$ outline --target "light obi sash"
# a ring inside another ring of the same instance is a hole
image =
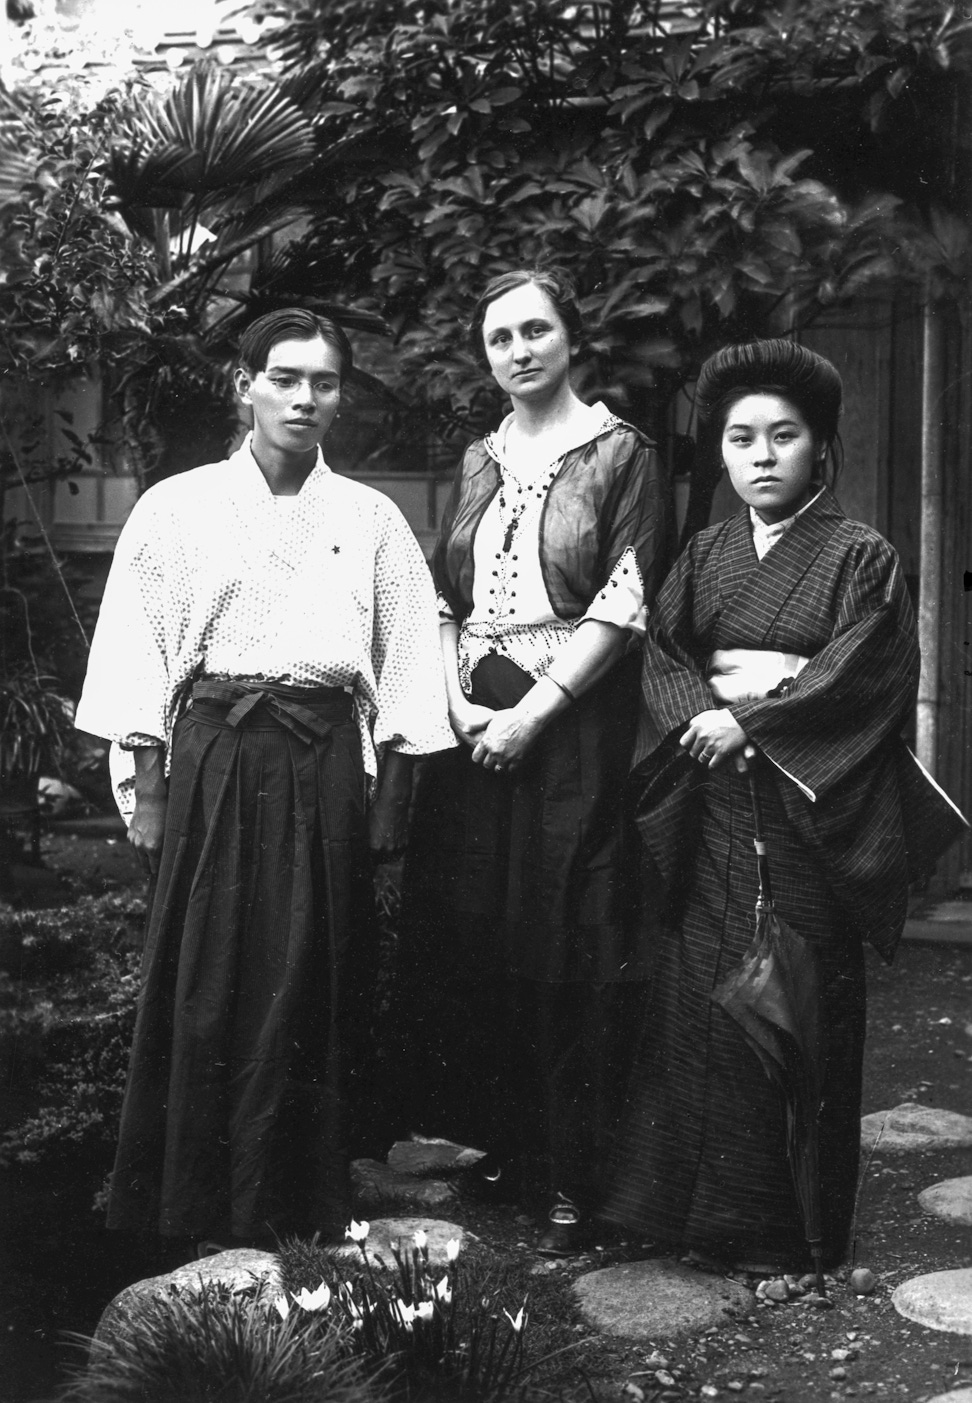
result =
[[[763,699],[783,682],[795,678],[810,659],[800,655],[767,650],[736,649],[716,649],[709,658],[706,679],[714,699],[723,705]]]
[[[761,700],[787,682],[791,682],[808,663],[809,659],[801,655],[768,650],[732,649],[717,649],[709,657],[706,679],[714,700],[724,706],[740,702]],[[767,757],[812,803],[816,798],[813,790],[771,757]],[[783,688],[778,695],[786,694]]]

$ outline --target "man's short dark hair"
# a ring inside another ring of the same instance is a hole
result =
[[[293,307],[280,309],[263,315],[250,324],[241,337],[238,353],[240,363],[250,374],[256,374],[266,369],[269,354],[274,345],[284,340],[313,340],[319,338],[338,351],[340,377],[342,382],[353,366],[353,352],[349,339],[341,326],[332,320],[302,308]]]

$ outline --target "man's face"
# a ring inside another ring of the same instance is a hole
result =
[[[332,422],[340,404],[340,355],[337,349],[319,337],[308,340],[288,339],[277,342],[270,350],[265,369],[254,373],[242,367],[236,371],[235,384],[242,401],[252,407],[254,420],[253,445],[256,454],[269,449],[287,456],[304,455],[315,450]]]

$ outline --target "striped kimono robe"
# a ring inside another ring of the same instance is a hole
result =
[[[907,865],[899,786],[900,728],[915,700],[919,662],[913,614],[895,551],[874,530],[847,518],[826,489],[759,562],[747,511],[694,536],[661,592],[645,648],[641,725],[634,769],[640,829],[651,861],[665,883],[669,906],[658,956],[654,1006],[631,1085],[622,1153],[606,1214],[659,1241],[740,1264],[792,1268],[809,1259],[787,1161],[780,1099],[733,1020],[710,999],[712,989],[735,967],[753,937],[757,882],[749,785],[729,765],[708,772],[676,744],[692,716],[717,706],[705,678],[715,649],[771,650],[809,658],[787,695],[733,703],[730,709],[759,751],[758,774],[777,911],[819,954],[827,1043],[824,1101],[820,1122],[825,1261],[837,1262],[847,1243],[856,1185],[865,1004],[862,943],[868,939],[890,960],[906,915]]]

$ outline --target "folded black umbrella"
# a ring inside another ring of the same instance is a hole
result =
[[[759,885],[754,939],[737,967],[712,992],[711,996],[737,1023],[771,1081],[779,1087],[785,1109],[788,1160],[816,1272],[818,1292],[825,1294],[822,1265],[822,1232],[818,1119],[821,1106],[826,1050],[820,1002],[820,978],[816,950],[775,913],[754,762],[750,760],[749,781],[752,800]]]

